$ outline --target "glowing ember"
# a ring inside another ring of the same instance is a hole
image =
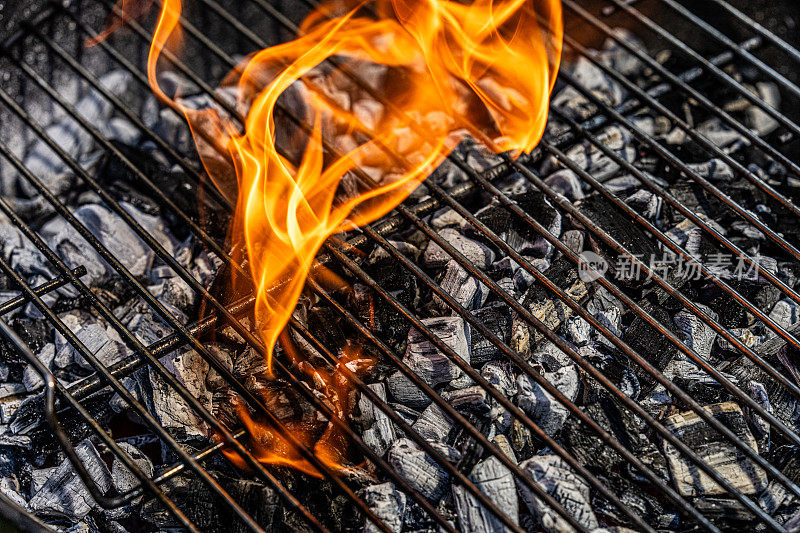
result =
[[[237,86],[238,108],[247,111],[243,130],[213,109],[198,111],[185,108],[162,92],[156,79],[158,57],[180,22],[181,0],[164,0],[149,56],[148,73],[152,88],[162,101],[183,111],[201,148],[209,135],[228,152],[235,169],[238,191],[232,235],[246,252],[257,293],[255,320],[266,349],[267,364],[271,370],[273,351],[296,305],[318,250],[330,235],[373,221],[391,210],[425,179],[467,133],[498,151],[527,152],[533,148],[544,133],[549,97],[560,60],[562,26],[560,0],[478,0],[468,4],[447,0],[376,0],[367,4],[327,3],[307,16],[297,39],[255,53],[228,77],[227,84]],[[250,432],[250,443],[262,461],[292,465],[314,475],[314,467],[300,460],[266,424],[253,417],[244,406],[236,406],[238,416]],[[347,381],[337,374],[298,364],[297,355],[293,362],[325,395],[343,419],[346,414]],[[294,111],[311,121],[307,129],[288,136],[283,119],[276,125],[277,100],[289,90],[302,96],[304,108]],[[355,83],[347,76],[374,73],[376,66],[382,68],[384,84],[367,83],[358,107],[336,96]],[[306,442],[326,463],[337,464],[337,438],[327,431],[314,442]],[[199,150],[207,171],[223,193],[231,193],[217,160]],[[343,179],[359,184],[356,193],[336,194]],[[320,65],[333,57],[340,68],[323,70]],[[142,10],[123,5],[133,17]]]

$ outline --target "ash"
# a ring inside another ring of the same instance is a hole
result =
[[[576,523],[591,531],[632,531],[637,524],[587,480],[586,472],[615,493],[628,509],[658,530],[688,530],[696,523],[669,499],[654,496],[651,480],[586,426],[569,406],[575,406],[635,457],[658,479],[724,529],[757,528],[752,513],[643,417],[651,417],[778,523],[796,523],[800,501],[713,426],[720,425],[795,483],[800,480],[796,446],[731,388],[739,390],[791,431],[800,432],[800,403],[735,345],[741,342],[797,385],[800,374],[796,355],[776,333],[704,276],[692,276],[676,255],[594,189],[580,171],[587,172],[618,199],[757,306],[769,319],[791,333],[800,330],[800,307],[768,281],[767,274],[795,289],[798,267],[756,227],[745,223],[678,169],[668,166],[624,124],[608,123],[593,132],[606,151],[585,140],[564,147],[569,163],[540,151],[524,161],[561,199],[595,222],[695,304],[706,319],[689,310],[626,256],[616,252],[520,173],[504,173],[493,184],[575,255],[599,259],[614,284],[679,339],[698,360],[688,356],[554,245],[488,193],[471,190],[460,203],[513,250],[515,258],[451,207],[438,208],[422,220],[438,237],[408,226],[389,235],[389,244],[433,281],[434,289],[381,246],[363,246],[354,263],[421,320],[413,324],[348,269],[331,266],[352,284],[334,294],[405,367],[406,373],[316,293],[306,291],[294,316],[302,328],[291,328],[291,339],[308,361],[333,366],[300,332],[305,328],[335,355],[356,343],[377,363],[359,374],[381,405],[356,392],[346,399],[348,422],[374,454],[386,460],[395,475],[387,475],[350,443],[342,442],[341,460],[357,493],[392,531],[436,531],[438,527],[400,480],[461,531],[500,532],[510,529],[451,473],[455,467],[513,523],[529,531],[566,532],[575,528],[542,497],[551,496]],[[70,531],[169,530],[179,525],[153,498],[138,497],[120,508],[104,510],[95,502],[42,421],[42,377],[3,342],[0,379],[0,491],[53,526]],[[44,143],[33,142],[19,152],[23,162],[109,252],[182,324],[200,317],[200,296]],[[226,296],[220,259],[202,246],[185,225],[128,170],[69,118],[55,118],[45,129],[164,250],[214,294]],[[171,334],[172,329],[40,194],[27,178],[5,165],[0,173],[5,198],[70,268],[86,267],[85,284],[147,346]],[[91,89],[75,94],[76,109],[214,239],[224,242],[228,219],[225,209],[191,185],[191,180]],[[769,207],[772,201],[719,158],[711,157],[665,117],[642,110],[626,117],[637,127],[682,155],[689,167],[775,231],[790,235],[792,224]],[[285,423],[321,437],[328,424],[307,399],[282,380],[268,381],[265,362],[228,326],[203,342],[247,388],[267,395],[272,412]],[[84,400],[85,407],[141,470],[152,477],[175,463],[178,457],[123,398],[105,389]],[[158,373],[146,366],[121,380],[130,394],[189,454],[211,444],[213,432]],[[95,369],[32,304],[6,318],[65,387],[77,386]],[[136,356],[117,331],[68,286],[43,297],[68,328],[106,367]],[[295,531],[306,527],[269,487],[217,456],[203,464],[266,530]],[[194,350],[181,349],[161,357],[163,363],[200,403],[231,428],[238,428],[236,391]],[[101,492],[122,495],[139,482],[79,418],[66,412],[62,418],[77,452]],[[716,118],[699,114],[686,119],[725,153],[734,156],[769,185],[791,196],[798,185],[778,163],[755,153],[745,137]],[[335,529],[378,531],[328,484],[279,467],[278,476]],[[209,531],[230,530],[233,519],[204,486],[182,472],[162,485],[164,492],[197,523]],[[3,256],[33,287],[56,277],[45,256],[7,219],[0,220]],[[558,85],[545,139],[557,143],[570,128],[570,120],[582,122],[597,113],[596,105],[574,87]],[[564,67],[596,98],[617,107],[632,97],[626,89],[585,58]],[[758,269],[743,265],[698,225],[646,186],[641,177],[666,190],[707,225],[758,261]],[[428,202],[438,188],[456,192],[472,178],[447,161],[410,198],[406,205]],[[639,86],[648,87],[654,74],[621,48],[608,41],[597,56]],[[154,111],[144,120],[182,153],[193,156],[190,132],[168,111]],[[725,95],[727,110],[764,138],[776,131],[778,123],[743,100]],[[502,166],[502,160],[468,138],[455,152],[478,171]],[[620,339],[701,406],[704,416],[624,353]],[[101,81],[110,92],[124,97],[133,81],[123,72],[109,72]],[[736,72],[748,87],[778,107],[776,87]],[[533,268],[588,313],[584,317],[537,279]],[[613,392],[575,362],[575,354],[612,381]],[[188,95],[185,101],[198,108],[213,105],[207,97]],[[732,387],[725,387],[697,362],[716,368]],[[584,474],[557,452],[558,447],[577,459]],[[0,288],[9,299],[18,293],[9,280]],[[710,321],[728,330],[734,341],[719,336]],[[453,415],[463,416],[476,430],[468,432]],[[637,414],[624,403],[627,398],[642,408]],[[538,319],[554,338],[532,325]],[[388,407],[403,423],[385,414]]]

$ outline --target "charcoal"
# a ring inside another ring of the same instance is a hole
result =
[[[516,464],[518,461],[510,442],[506,435],[501,434],[493,437],[492,441],[500,450],[503,454]]]
[[[474,311],[473,315],[492,333],[506,345],[509,341],[509,334],[511,327],[511,314],[507,305],[490,305]],[[493,341],[485,337],[478,330],[472,330],[471,335],[471,347],[470,360],[473,366],[478,367],[494,359],[501,357],[502,351]]]
[[[486,269],[493,262],[495,257],[494,253],[491,249],[480,243],[464,236],[457,230],[450,228],[445,228],[439,231],[439,235],[469,260],[473,264],[482,269]],[[432,241],[425,250],[423,256],[423,264],[430,268],[439,268],[445,266],[452,258],[445,250]]]
[[[11,423],[21,405],[29,396],[26,392],[26,387],[22,384],[12,383],[0,384],[0,421],[3,425]]]
[[[625,203],[629,205],[632,209],[642,216],[653,221],[657,220],[661,214],[663,199],[651,192],[643,190],[639,190],[625,199]]]
[[[40,515],[49,516],[62,516],[73,519],[86,517],[96,504],[70,462],[66,459],[54,470],[49,472],[50,476],[41,488],[31,498],[28,504],[29,509]],[[111,474],[92,443],[87,440],[83,440],[74,447],[79,458],[88,470],[91,477],[102,492],[106,492],[112,488],[112,478]]]
[[[361,435],[365,443],[377,454],[381,456],[387,451],[396,438],[393,424],[386,414],[370,401],[365,395],[361,395],[359,402],[360,411],[365,424],[365,428]],[[366,385],[382,400],[386,402],[386,395],[385,386],[380,383]]]
[[[454,260],[451,260],[447,263],[444,276],[440,283],[441,289],[452,297],[467,310],[473,310],[481,307],[487,298],[490,289],[470,275]],[[446,302],[434,294],[433,301],[436,307],[444,314],[457,314],[458,311],[451,308]]]
[[[372,511],[380,518],[393,533],[400,533],[402,529],[406,505],[406,495],[397,490],[391,482],[387,482],[378,485],[374,485],[364,488],[361,494],[364,500]],[[367,519],[364,528],[364,533],[376,533],[380,530]]]
[[[716,332],[696,315],[692,312],[687,310],[682,310],[674,316],[674,322],[677,327],[683,334],[683,339],[687,346],[693,350],[703,359],[707,359],[711,352],[712,346],[716,337]],[[695,304],[708,316],[714,320],[718,320],[718,315],[712,310],[706,306],[701,304]]]
[[[750,426],[753,430],[754,436],[757,440],[759,453],[763,454],[769,451],[770,443],[770,424],[764,419],[748,408],[745,408],[745,412],[749,415]],[[764,385],[754,380],[749,380],[747,387],[750,396],[765,412],[772,414],[772,409],[768,393]]]
[[[702,163],[691,163],[687,164],[687,167],[697,174],[712,181],[725,182],[733,180],[734,176],[732,168],[726,163],[720,159],[714,158]]]
[[[124,493],[132,489],[140,484],[138,478],[128,470],[126,466],[115,456],[114,460],[111,467],[111,472],[113,485],[120,493]],[[142,471],[147,477],[152,477],[154,470],[152,463],[148,457],[140,450],[128,443],[124,442],[118,442],[117,444]],[[141,498],[137,498],[134,503],[141,501]]]
[[[621,311],[616,307],[610,307],[612,308],[595,313],[595,318],[608,329],[615,337],[622,337],[621,320]],[[593,336],[595,341],[602,344],[608,348],[613,349],[614,347],[613,343],[597,330],[593,330]]]
[[[582,199],[584,195],[579,178],[571,169],[562,169],[549,176],[543,181],[555,191],[573,201]]]
[[[666,418],[665,426],[677,437],[693,450],[733,486],[747,495],[761,492],[767,485],[766,473],[725,439],[723,438],[694,412],[682,412]],[[724,494],[726,491],[693,463],[689,462],[681,453],[665,440],[663,445],[668,464],[677,489],[683,496],[714,496]],[[757,449],[757,444],[747,425],[743,414],[738,405],[732,402],[726,402],[707,406],[703,408],[732,431],[751,448]]]
[[[570,250],[577,254],[579,254],[583,251],[585,235],[582,231],[578,230],[567,230],[562,236],[562,242],[564,242]]]
[[[764,136],[775,130],[779,125],[777,121],[761,109],[754,105],[750,105],[745,111],[747,119],[748,125],[757,132],[759,136]],[[778,110],[780,104],[780,91],[775,83],[762,81],[757,83],[754,91],[762,102],[768,106]]]
[[[556,345],[550,341],[546,341],[531,355],[531,362],[542,365],[548,371],[555,371],[572,363],[572,359]]]
[[[144,394],[146,407],[159,423],[169,431],[177,439],[183,442],[193,439],[203,439],[207,431],[204,424],[189,405],[151,366],[146,373],[139,374],[139,381]],[[196,398],[210,411],[212,406],[212,396],[205,386],[209,365],[198,353],[190,349],[175,352],[161,361],[164,365],[188,390],[190,394]]]
[[[130,354],[130,350],[124,345],[116,331],[110,327],[106,328],[99,322],[89,323],[77,324],[80,329],[76,330],[70,327],[89,352],[96,356],[105,366],[109,366],[123,359]],[[87,369],[93,369],[90,363],[70,344],[59,335],[56,340],[57,351],[54,356],[55,364],[62,368],[73,362]],[[75,320],[82,322],[81,318],[74,315],[68,315],[70,322],[68,326]]]
[[[566,512],[580,524],[591,531],[599,526],[598,521],[592,510],[589,501],[589,488],[585,481],[573,473],[569,466],[559,457],[554,455],[539,455],[531,458],[521,463],[520,467],[528,476],[535,483],[562,505]],[[533,515],[537,518],[543,529],[549,533],[561,533],[574,531],[573,527],[568,524],[559,514],[536,496],[534,492],[516,479],[517,486],[523,501]]]
[[[603,153],[592,143],[584,142],[566,150],[566,156],[570,159],[579,167],[598,181],[603,182],[615,174],[620,168],[619,164]],[[630,134],[619,126],[614,125],[606,128],[596,135],[597,140],[626,161],[633,162],[636,156],[636,152],[631,141]]]
[[[518,393],[516,399],[517,404],[548,436],[555,436],[561,429],[569,414],[568,409],[553,397],[540,385],[526,375],[522,375],[517,378]],[[542,374],[544,378],[563,394],[567,399],[574,401],[577,396],[579,385],[578,373],[574,366],[566,366],[556,371]]]
[[[450,476],[444,469],[413,442],[402,437],[396,441],[388,452],[388,461],[398,474],[404,478],[408,484],[429,500],[434,501],[443,495],[449,484]],[[444,452],[445,458],[452,461],[458,457],[458,453],[451,448],[442,445],[436,450]]]
[[[488,411],[487,399],[488,395],[485,389],[478,385],[476,385],[450,391],[446,391],[442,393],[442,398],[451,406],[461,412],[469,411],[480,413],[484,413]],[[428,409],[433,407],[429,405]]]
[[[37,176],[53,194],[59,195],[67,191],[74,179],[67,165],[48,145],[43,139],[37,139],[28,151],[23,162],[30,172]],[[75,160],[85,162],[93,146],[92,135],[70,116],[64,116],[44,128],[47,136],[56,142],[59,147]],[[87,122],[105,132],[113,109],[110,102],[92,88],[88,93],[75,103],[75,109]],[[108,72],[98,80],[103,86],[117,96],[125,93],[132,80],[132,75],[122,70]],[[19,179],[20,185],[27,196],[32,196],[36,194],[32,186],[25,180]]]
[[[409,332],[406,352],[403,360],[411,369],[418,376],[429,385],[436,385],[449,382],[461,376],[462,371],[448,356],[441,352],[420,332],[412,328]],[[470,363],[470,328],[461,317],[439,317],[422,320],[423,324],[429,328],[445,344],[449,347],[466,363]]]
[[[429,223],[434,229],[439,230],[448,227],[464,228],[467,224],[466,219],[453,209],[446,207],[437,211],[432,215],[431,215]]]
[[[629,79],[633,77],[641,74],[645,66],[642,61],[615,40],[609,37],[605,40],[601,51],[598,55],[600,62],[621,74]],[[628,30],[620,27],[612,30],[615,37],[627,43],[636,49],[642,50],[646,47],[639,39]]]
[[[388,243],[400,253],[414,260],[419,256],[420,250],[415,246],[409,242],[401,241],[389,240]],[[376,246],[375,248],[368,258],[368,263],[374,263],[392,258],[389,252],[380,246]]]
[[[443,410],[437,404],[431,404],[423,411],[412,427],[424,440],[445,443],[448,441],[448,436],[453,428],[453,422]]]
[[[425,392],[417,386],[403,374],[399,371],[396,371],[387,378],[387,386],[390,393],[394,399],[404,406],[416,409],[423,409],[431,403],[431,399],[427,396]]]
[[[496,457],[491,457],[475,465],[469,476],[470,481],[496,505],[514,524],[518,524],[518,504],[514,478],[509,470]],[[459,485],[454,485],[453,490],[453,498],[460,526],[462,531],[489,532],[505,532],[509,529],[490,511],[484,507],[470,491]]]
[[[788,328],[799,322],[800,322],[800,306],[796,301],[785,298],[776,303],[770,312],[769,317],[784,328]]]
[[[574,316],[567,319],[565,326],[565,330],[569,339],[575,346],[579,347],[587,345],[590,341],[591,327],[589,323],[581,317]]]
[[[8,476],[0,478],[0,492],[24,509],[28,505],[22,493],[22,491],[16,476]]]
[[[28,392],[33,392],[44,386],[44,380],[36,369],[32,364],[28,364],[23,372],[23,384]],[[51,368],[53,362],[55,358],[55,346],[53,343],[49,343],[37,353],[37,357],[47,368]]]

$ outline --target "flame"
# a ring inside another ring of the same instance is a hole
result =
[[[180,23],[181,0],[163,0],[148,59],[148,75],[153,91],[163,102],[183,112],[193,132],[205,169],[223,194],[236,195],[236,210],[231,233],[237,249],[243,249],[256,287],[255,323],[266,348],[267,363],[271,373],[274,350],[296,306],[320,246],[332,235],[372,221],[392,210],[441,163],[443,159],[468,133],[496,150],[517,154],[532,150],[542,136],[546,121],[549,98],[560,62],[562,26],[560,0],[475,0],[469,4],[453,0],[376,0],[357,4],[340,1],[324,3],[304,20],[297,39],[255,52],[226,78],[222,85],[237,88],[237,109],[243,110],[243,126],[217,109],[192,110],[164,93],[157,80],[157,60]],[[296,456],[265,422],[256,418],[243,406],[236,406],[238,417],[247,427],[260,461],[292,465],[314,475],[315,468]],[[303,361],[307,368],[300,371],[330,398],[348,396],[337,383],[338,372],[326,373]],[[293,127],[279,107],[289,93],[301,98],[293,111],[308,123],[305,128]],[[316,442],[315,453],[327,463],[336,464],[340,454],[325,443],[338,440],[329,434]],[[235,173],[235,182],[207,147],[209,138],[226,152]],[[359,88],[348,75],[364,73],[379,73]],[[344,419],[347,402],[329,401]],[[297,355],[290,354],[297,369],[303,366]],[[332,58],[340,68],[322,68]]]

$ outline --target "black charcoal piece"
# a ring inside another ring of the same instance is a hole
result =
[[[426,394],[423,390],[418,387],[408,378],[399,370],[387,377],[387,387],[392,397],[403,406],[414,409],[423,409],[431,403],[431,399]]]
[[[625,199],[625,202],[635,211],[642,216],[653,221],[657,220],[660,216],[663,202],[662,198],[649,191],[643,190],[639,190]]]
[[[520,375],[517,380],[517,391],[516,404],[549,436],[555,436],[561,429],[569,414],[567,407],[557,400],[539,384],[526,375]],[[579,387],[579,380],[578,373],[575,367],[570,365],[553,372],[546,372],[541,375],[568,399],[572,402],[576,399]]]
[[[433,386],[443,383],[447,383],[461,376],[463,371],[452,361],[450,357],[440,351],[420,332],[412,328],[409,332],[406,352],[403,360],[410,368],[416,374],[429,385]],[[470,364],[470,329],[462,317],[439,317],[422,320],[423,324],[429,328],[442,342],[450,348],[466,363]]]
[[[507,305],[499,302],[476,310],[472,314],[493,334],[504,343],[508,344],[511,327],[511,314]],[[472,345],[470,359],[472,365],[478,367],[494,359],[501,357],[502,351],[493,341],[485,337],[478,330],[472,330],[471,335]]]
[[[698,355],[704,359],[708,358],[711,352],[712,346],[716,337],[716,332],[697,315],[688,310],[684,309],[677,313],[674,318],[674,322],[676,326],[683,334],[683,340],[688,347],[695,351]],[[702,304],[694,304],[700,309],[710,318],[716,321],[719,317],[713,310]]]
[[[369,507],[384,523],[393,533],[400,533],[402,529],[406,506],[406,496],[395,488],[394,484],[387,482],[377,485],[372,485],[362,490],[361,495]],[[364,528],[364,533],[376,533],[381,530],[367,519]]]
[[[478,384],[460,389],[442,392],[442,397],[449,405],[461,412],[467,411],[485,414],[489,409],[487,401],[488,395],[486,390]],[[427,410],[433,406],[429,406]]]
[[[434,501],[441,497],[449,485],[450,476],[443,468],[412,441],[403,438],[397,440],[390,449],[388,453],[388,462],[409,484],[413,488],[428,499]],[[456,460],[460,456],[454,449],[441,445],[436,449],[443,452],[446,459],[450,461]]]
[[[592,530],[600,526],[590,504],[589,489],[585,481],[576,475],[560,457],[553,455],[539,455],[531,458],[521,463],[520,468],[537,484],[563,506],[566,512],[587,529]],[[523,500],[531,513],[536,517],[543,529],[549,533],[563,533],[575,530],[555,511],[536,496],[534,492],[518,480],[516,480],[518,489]]]
[[[494,252],[486,246],[478,242],[466,237],[457,230],[450,228],[445,228],[439,231],[439,235],[469,260],[473,264],[482,269],[486,269],[494,261],[495,257]],[[445,266],[452,258],[450,254],[434,242],[430,242],[423,254],[423,261],[424,265],[430,268],[439,268]]]
[[[50,476],[41,488],[31,498],[28,504],[29,509],[40,515],[73,518],[83,518],[97,505],[94,501],[70,462],[65,459],[56,469],[50,472]],[[88,440],[83,440],[75,446],[75,451],[99,489],[104,493],[110,490],[112,486],[112,476],[92,443]]]
[[[476,465],[468,477],[481,492],[485,494],[497,507],[504,514],[516,525],[518,522],[518,508],[517,493],[513,477],[510,470],[506,467],[495,457],[490,457]],[[453,485],[453,498],[459,523],[462,531],[486,533],[504,533],[509,530],[493,513],[484,507],[470,491],[459,485]]]
[[[442,290],[451,296],[462,306],[468,310],[480,308],[486,300],[490,289],[473,277],[454,260],[450,260],[446,266],[444,276],[440,282],[440,286]],[[456,314],[459,312],[453,309],[442,299],[434,294],[433,301],[437,309],[444,314]]]
[[[699,175],[712,181],[731,181],[734,177],[733,171],[729,165],[720,159],[714,158],[702,163],[690,163],[686,166]]]
[[[676,436],[692,449],[734,487],[747,495],[761,492],[767,485],[766,473],[713,429],[694,412],[688,411],[669,416],[665,421],[665,426]],[[679,492],[685,496],[715,496],[725,494],[725,490],[665,440],[663,446],[672,477]],[[706,411],[726,426],[750,447],[757,451],[757,444],[747,425],[744,415],[738,405],[732,402],[704,406]]]
[[[394,441],[396,437],[393,424],[387,415],[368,399],[366,395],[362,394],[359,400],[359,406],[362,418],[365,428],[361,435],[366,445],[370,447],[374,452],[381,456],[385,453]],[[386,394],[385,385],[381,383],[377,383],[367,385],[381,400],[386,401]]]
[[[119,493],[124,493],[140,485],[138,478],[124,465],[120,459],[115,456],[111,467],[112,483]],[[118,446],[126,453],[136,466],[138,466],[146,476],[153,477],[154,468],[152,463],[148,457],[140,450],[131,444],[124,442],[117,442]],[[142,498],[137,498],[132,503],[138,503]]]

